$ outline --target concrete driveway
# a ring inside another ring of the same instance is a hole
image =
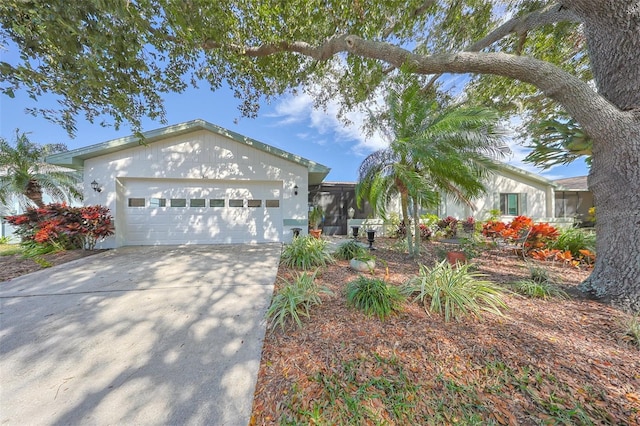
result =
[[[116,425],[167,424],[248,425],[265,330],[264,314],[271,298],[281,248],[279,244],[252,245],[129,247],[117,249],[0,283],[0,425],[51,424]]]

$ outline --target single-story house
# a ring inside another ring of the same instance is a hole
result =
[[[131,245],[200,244],[290,241],[293,228],[300,228],[306,234],[308,219],[308,188],[321,183],[331,170],[325,166],[199,119],[143,133],[143,138],[129,136],[53,155],[46,159],[50,163],[83,171],[85,205],[103,205],[109,208],[115,223],[115,235],[101,244],[103,248]]]
[[[472,216],[477,219],[484,220],[491,216],[490,210],[498,211],[501,219],[506,222],[519,215],[525,215],[542,222],[549,222],[562,227],[571,226],[576,221],[586,223],[589,208],[593,206],[593,197],[586,184],[586,177],[571,178],[554,181],[501,162],[485,183],[488,192],[483,196],[473,200],[473,207],[458,202],[449,197],[443,197],[439,206],[433,213],[441,217],[451,216],[462,219]],[[371,219],[371,215],[363,215],[354,204],[345,206],[345,210],[352,206],[357,209],[354,219],[345,220],[345,229],[349,229],[353,226],[363,226],[385,232],[381,219]],[[389,206],[389,211],[400,212],[399,199],[396,206]],[[324,192],[326,183],[322,183],[319,192]],[[341,200],[352,199],[347,195],[341,195]]]
[[[489,210],[499,210],[503,220],[507,221],[518,215],[526,215],[537,221],[551,222],[563,226],[585,223],[588,221],[588,211],[594,204],[593,194],[588,190],[586,176],[576,177],[554,180],[549,180],[540,176],[506,164],[500,164],[486,184],[488,191],[486,195],[473,201],[475,208],[460,205],[445,198],[440,207],[439,216],[445,216],[449,215],[460,218],[473,217],[483,219],[489,216]]]
[[[553,181],[559,186],[555,190],[555,217],[571,219],[574,218],[580,223],[593,226],[591,215],[589,213],[589,209],[594,206],[594,200],[592,192],[588,189],[587,176],[571,177]]]
[[[499,210],[502,218],[506,220],[519,215],[525,215],[538,220],[553,221],[555,209],[555,191],[558,185],[552,181],[535,174],[501,162],[497,168],[489,177],[485,184],[488,192],[483,196],[473,200],[473,208],[466,205],[460,204],[444,196],[439,211],[439,216],[451,216],[459,218],[465,218],[471,216],[481,219],[488,217],[490,210]]]

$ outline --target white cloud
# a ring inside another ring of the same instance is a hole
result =
[[[373,151],[388,146],[381,134],[377,133],[368,138],[362,130],[362,126],[367,117],[364,111],[352,111],[347,113],[346,118],[352,123],[346,124],[338,119],[340,105],[338,101],[333,100],[328,103],[325,109],[318,109],[313,107],[313,100],[309,94],[301,93],[295,95],[289,95],[280,100],[275,106],[275,112],[269,115],[278,119],[277,125],[291,125],[295,124],[304,125],[313,130],[318,136],[323,134],[324,138],[316,137],[310,132],[298,132],[299,135],[319,145],[326,145],[328,139],[338,143],[351,145],[351,151],[356,154],[365,155]]]

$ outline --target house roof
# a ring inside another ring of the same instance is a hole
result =
[[[77,170],[84,168],[84,160],[139,146],[143,143],[149,144],[169,138],[201,130],[206,130],[226,137],[235,141],[303,166],[309,170],[309,185],[317,185],[328,175],[330,168],[297,155],[285,151],[227,129],[218,126],[201,119],[196,119],[190,121],[153,130],[142,133],[142,137],[136,135],[132,135],[52,155],[46,158],[48,163]]]
[[[560,186],[559,190],[572,191],[588,191],[588,187],[587,176],[580,176],[576,177],[566,178],[554,180]]]
[[[548,185],[557,188],[558,184],[552,181],[534,173],[532,173],[514,166],[501,162],[497,162],[498,169],[512,173],[533,181],[537,182],[541,184]]]

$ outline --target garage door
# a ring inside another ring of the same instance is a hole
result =
[[[119,210],[123,215],[117,226],[124,230],[124,245],[200,244],[264,242],[279,242],[282,234],[282,223],[281,202],[282,184],[278,182],[208,181],[190,181],[149,179],[129,180],[123,181],[122,206]]]

